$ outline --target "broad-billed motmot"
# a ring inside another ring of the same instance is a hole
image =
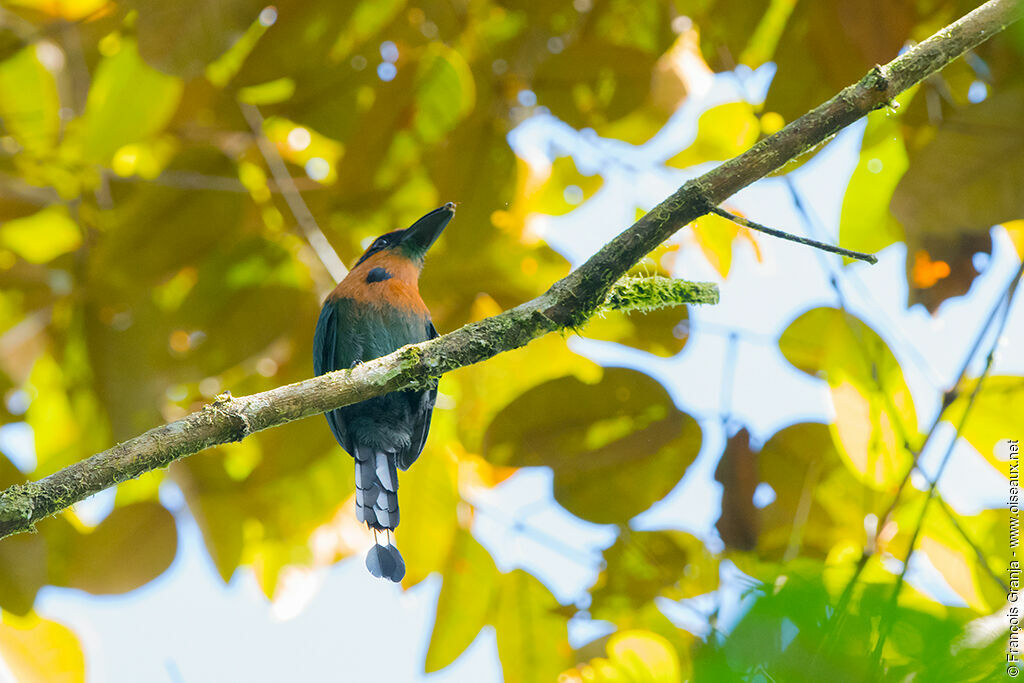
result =
[[[455,214],[455,204],[448,203],[417,220],[411,227],[384,234],[375,240],[344,279],[325,300],[314,336],[314,367],[316,375],[353,366],[388,354],[403,346],[438,337],[417,285],[426,252]],[[405,564],[391,537],[399,522],[397,469],[405,470],[417,459],[426,442],[437,389],[398,391],[325,413],[336,440],[355,459],[356,516],[373,530],[376,542],[366,557],[366,567],[375,576],[399,582],[405,574]]]

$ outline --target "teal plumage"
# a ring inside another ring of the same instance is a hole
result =
[[[421,342],[437,336],[428,311],[418,293],[418,278],[426,252],[455,213],[451,202],[421,218],[409,228],[379,236],[324,303],[314,335],[314,369],[317,375],[345,368],[386,355],[406,345]],[[377,532],[384,531],[385,543],[378,542],[367,555],[366,565],[373,575],[400,581],[405,572],[404,561],[389,536],[399,523],[397,469],[405,470],[415,462],[425,445],[437,389],[395,392],[325,413],[335,439],[356,461],[356,517]]]

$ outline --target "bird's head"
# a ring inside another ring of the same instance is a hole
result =
[[[436,240],[455,214],[455,203],[449,202],[420,218],[408,228],[387,233],[377,237],[355,265],[354,268],[371,258],[376,254],[408,260],[421,267],[425,254]]]

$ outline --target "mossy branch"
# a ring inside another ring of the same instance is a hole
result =
[[[717,304],[719,300],[718,287],[712,283],[693,282],[659,276],[627,276],[620,279],[613,285],[599,311],[607,310],[646,313],[687,303]]]
[[[32,483],[10,487],[0,495],[0,538],[32,529],[35,522],[97,492],[217,444],[240,440],[252,433],[400,389],[424,386],[447,372],[523,346],[533,339],[557,330],[576,328],[604,305],[638,309],[687,300],[684,284],[626,281],[616,290],[613,285],[639,260],[684,225],[705,214],[734,193],[783,166],[873,110],[887,105],[894,97],[1024,16],[1024,0],[991,0],[882,67],[875,67],[864,78],[745,152],[684,185],[537,299],[437,338],[347,370],[332,373],[246,397],[234,398],[226,395],[200,411],[150,431]],[[708,295],[707,289],[693,294]]]

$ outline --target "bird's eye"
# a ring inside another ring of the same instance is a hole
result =
[[[378,238],[373,245],[373,249],[382,249],[388,246],[388,240],[385,238]]]

